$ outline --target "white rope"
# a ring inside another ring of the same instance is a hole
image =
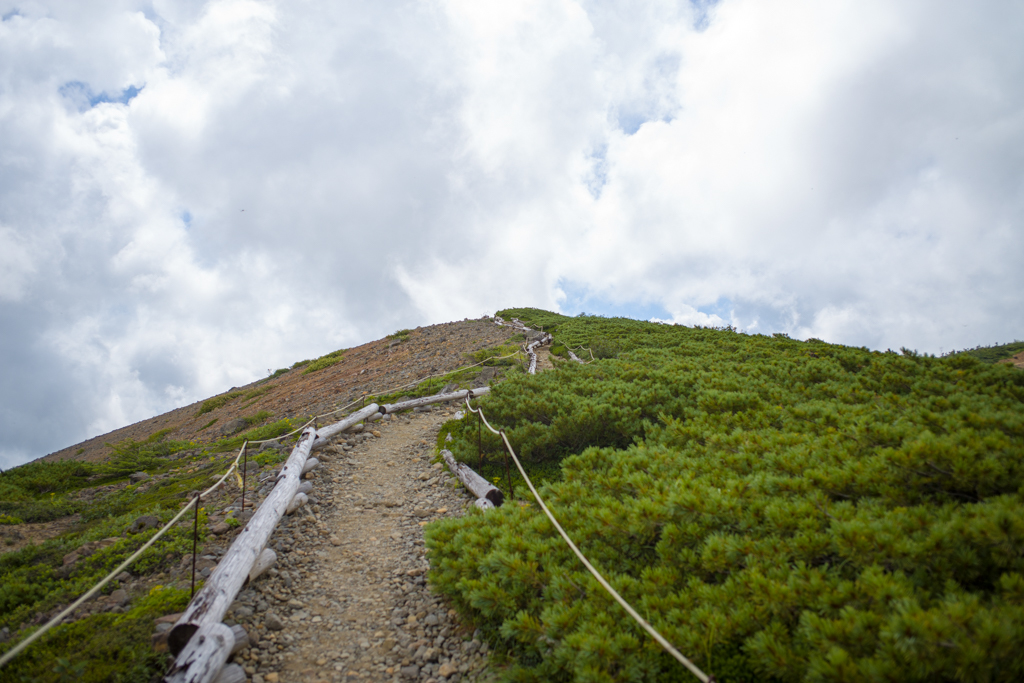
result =
[[[681,653],[631,607],[586,558],[569,537],[542,500],[522,466],[503,430],[495,430],[488,422],[481,408],[473,409],[467,396],[466,403],[467,407],[471,412],[478,413],[484,425],[493,433],[500,436],[538,504],[561,536],[584,565],[597,580],[628,613],[669,653],[703,683],[707,683],[713,680]]]
[[[185,514],[192,506],[219,487],[237,467],[239,461],[245,449],[245,444],[231,466],[219,480],[209,488],[198,496],[193,498],[183,509],[139,549],[87,592],[38,630],[0,657],[0,667],[6,664],[33,642],[59,623],[69,614],[94,595],[115,576],[121,572],[133,562]]]

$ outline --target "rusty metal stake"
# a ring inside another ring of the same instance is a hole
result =
[[[247,440],[243,445],[243,464],[242,481],[241,504],[241,512],[244,512],[245,508],[245,497],[247,477]]]
[[[192,567],[191,576],[191,596],[194,597],[195,587],[195,577],[196,559],[197,547],[198,527],[199,511],[201,499],[201,494],[198,492],[194,493],[195,506],[194,529],[193,540]]]

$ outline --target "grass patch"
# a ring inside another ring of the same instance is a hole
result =
[[[1016,341],[1011,343],[986,347],[975,347],[975,348],[952,353],[946,355],[965,355],[976,359],[987,364],[993,364],[1012,357],[1017,354],[1024,351],[1024,342],[1020,341]]]
[[[407,329],[401,329],[391,334],[387,335],[387,338],[399,342],[404,342],[408,340],[413,330]]]
[[[303,374],[307,374],[330,367],[342,361],[344,357],[345,349],[341,349],[320,357],[308,363],[304,370]]]
[[[261,441],[285,434],[292,430],[301,423],[296,421],[294,427],[291,419],[284,418],[275,422],[252,429],[235,436],[219,440],[209,446],[208,450],[212,453],[216,453],[240,449],[245,441]]]
[[[282,368],[275,371],[268,377],[266,381],[272,380],[276,379],[289,372],[291,370],[288,368]]]
[[[218,422],[219,418],[214,418],[198,429],[199,432],[203,431]]]
[[[164,588],[138,600],[130,610],[123,614],[98,614],[70,624],[57,626],[4,667],[5,680],[47,683],[65,683],[71,681],[94,683],[109,681],[146,682],[160,677],[166,669],[166,655],[154,652],[150,644],[154,618],[182,610],[189,603],[189,591],[170,588]],[[13,641],[0,646],[5,651],[14,645]]]
[[[235,391],[208,399],[202,403],[197,415],[198,416],[211,412],[225,405],[236,398],[244,395],[243,392]]]
[[[307,359],[308,360],[303,360],[295,362],[291,367],[292,370],[303,367],[309,364],[312,361]]]

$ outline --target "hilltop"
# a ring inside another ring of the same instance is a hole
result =
[[[289,368],[277,370],[271,376],[188,405],[67,447],[43,457],[45,461],[75,460],[101,462],[113,455],[111,444],[127,441],[143,441],[158,433],[163,440],[193,442],[200,448],[249,429],[285,419],[299,421],[333,410],[367,395],[372,396],[426,377],[447,373],[476,362],[472,354],[505,342],[515,334],[513,330],[495,325],[489,319],[452,322],[399,331],[390,336],[349,349],[341,349],[312,360],[298,361]],[[484,383],[494,371],[482,370]]]

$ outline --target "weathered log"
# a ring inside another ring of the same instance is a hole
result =
[[[234,638],[234,644],[231,650],[232,655],[249,646],[249,638],[248,633],[242,625],[238,624],[230,627]]]
[[[394,404],[385,404],[379,408],[379,412],[389,414],[399,411],[432,404],[479,397],[487,394],[491,391],[489,387],[481,387],[472,389],[462,390],[455,392],[419,398],[401,402]]]
[[[217,619],[200,624],[179,651],[174,663],[164,679],[165,683],[212,683],[217,677],[231,653],[234,643],[234,635],[231,628],[222,623]]]
[[[169,649],[176,656],[183,652],[193,636],[206,624],[219,624],[247,577],[256,559],[265,547],[277,524],[294,497],[300,482],[300,474],[308,456],[315,437],[315,430],[307,429],[302,434],[281,471],[276,484],[266,499],[236,538],[226,553],[170,632],[168,638]],[[180,658],[175,666],[182,664]]]
[[[368,423],[377,421],[382,419],[383,415],[379,411],[367,417],[365,421]]]
[[[494,506],[491,501],[486,498],[479,498],[474,501],[473,505],[483,510],[494,509]]]
[[[213,683],[245,683],[249,680],[242,666],[232,663],[223,667]]]
[[[504,501],[503,492],[475,472],[466,464],[457,462],[450,450],[442,449],[441,454],[450,470],[469,491],[479,499],[486,500],[495,507],[500,507]]]
[[[301,482],[299,487],[297,493],[303,493],[308,496],[313,490],[313,483],[307,480]]]
[[[313,450],[319,449],[328,444],[328,441],[334,436],[355,426],[371,415],[378,412],[378,405],[373,403],[335,423],[317,430],[316,434],[317,438],[312,447]]]
[[[277,556],[276,552],[270,548],[264,548],[259,555],[251,568],[247,580],[247,584],[253,581],[265,572],[276,562]]]
[[[572,350],[567,349],[568,353],[568,354],[572,360],[578,363],[583,364],[584,362],[578,357],[574,354]]]
[[[302,475],[306,474],[318,466],[320,462],[318,458],[313,457],[308,459],[305,463],[302,470]]]
[[[308,498],[306,494],[302,493],[297,493],[286,509],[285,514],[290,515],[308,502]]]

